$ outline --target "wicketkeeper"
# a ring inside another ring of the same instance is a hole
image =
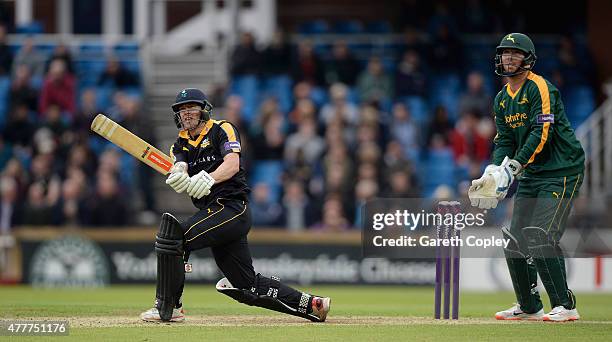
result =
[[[507,310],[495,313],[498,320],[524,320],[569,321],[579,319],[574,295],[567,285],[565,262],[559,246],[574,199],[577,195],[583,180],[584,164],[584,152],[567,118],[559,91],[549,82],[532,71],[536,61],[535,47],[529,37],[520,33],[512,33],[504,36],[496,50],[495,63],[495,74],[507,77],[508,82],[497,95],[494,102],[494,109],[497,132],[492,164],[487,166],[482,177],[472,181],[469,193],[472,205],[484,209],[495,208],[498,202],[506,197],[508,189],[516,177],[518,184],[510,228],[502,228],[504,238],[511,240],[504,252],[518,303]],[[545,315],[537,287],[537,277],[538,273],[549,296],[552,310]]]
[[[162,215],[160,227],[156,237],[155,248],[157,256],[157,282],[155,306],[140,315],[144,321],[164,321],[177,322],[185,320],[182,297],[188,258],[192,251],[204,248],[210,248],[217,264],[224,276],[215,286],[218,291],[240,302],[305,318],[317,322],[324,322],[330,308],[330,298],[316,296],[298,291],[281,283],[278,277],[266,277],[254,271],[247,238],[251,225],[251,214],[248,202],[249,189],[240,160],[241,147],[239,134],[232,124],[226,121],[218,121],[211,118],[212,106],[202,91],[190,87],[179,92],[172,107],[176,124],[180,131],[177,139],[171,148],[174,165],[166,181],[177,193],[187,193],[199,211],[185,222],[180,222],[172,215],[166,212]]]

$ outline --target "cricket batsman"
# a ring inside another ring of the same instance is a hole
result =
[[[182,299],[186,271],[190,269],[188,260],[190,252],[204,248],[211,248],[216,263],[224,276],[216,285],[216,290],[244,304],[264,308],[305,318],[315,322],[324,322],[330,309],[330,298],[316,296],[298,291],[281,283],[278,277],[266,277],[254,271],[247,238],[251,225],[251,215],[247,196],[250,191],[240,159],[241,147],[239,134],[233,125],[226,121],[218,121],[211,118],[212,106],[203,92],[194,88],[186,88],[179,92],[172,107],[175,122],[180,131],[177,139],[170,149],[174,163],[166,183],[178,193],[187,192],[198,212],[184,222],[179,222],[173,215],[166,213],[162,214],[159,230],[156,236],[155,249],[157,256],[157,278],[155,306],[141,314],[141,319],[154,322],[164,321],[180,322],[185,320]]]
[[[517,305],[495,314],[497,320],[521,320],[574,321],[580,318],[576,306],[576,298],[567,285],[565,262],[558,243],[564,232],[573,201],[577,196],[583,180],[584,164],[584,152],[571,127],[566,115],[559,90],[545,79],[533,72],[536,56],[534,44],[527,35],[519,33],[512,33],[503,37],[496,49],[495,62],[495,73],[508,79],[507,83],[494,99],[494,110],[497,133],[494,142],[493,164],[487,166],[482,177],[473,181],[468,193],[472,205],[484,209],[496,208],[498,202],[504,199],[511,184],[517,178],[518,184],[510,228],[502,228],[504,238],[511,240],[504,252],[517,300]],[[552,310],[545,315],[537,286],[538,273],[549,296]]]

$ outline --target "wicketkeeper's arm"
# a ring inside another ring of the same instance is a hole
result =
[[[500,165],[506,156],[513,156],[515,152],[516,148],[514,139],[511,128],[508,127],[503,116],[497,113],[496,113],[495,117],[495,121],[497,133],[494,139],[495,146],[493,154],[492,164]]]

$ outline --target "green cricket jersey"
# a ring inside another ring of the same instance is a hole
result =
[[[542,77],[529,71],[528,77],[517,92],[513,93],[508,83],[497,95],[494,102],[494,109],[497,134],[494,140],[495,148],[493,155],[493,164],[500,165],[505,156],[515,159],[523,165],[526,176],[540,177],[556,177],[573,175],[583,172],[585,159],[584,152],[567,118],[559,91],[549,82]]]

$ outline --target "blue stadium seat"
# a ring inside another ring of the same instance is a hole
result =
[[[424,161],[424,166],[421,170],[424,172],[421,178],[424,182],[424,186],[425,194],[430,195],[437,186],[445,184],[446,185],[455,186],[455,165],[452,151],[448,148],[446,149],[429,151],[428,158]]]
[[[234,77],[231,82],[230,91],[231,95],[237,95],[241,97],[243,102],[243,118],[245,121],[250,123],[255,118],[258,109],[259,89],[259,82],[257,76],[253,75],[244,75],[242,76]]]
[[[102,42],[94,41],[92,42],[86,42],[82,43],[79,47],[79,52],[82,54],[92,55],[96,55],[101,57],[105,55],[106,49],[106,45]]]
[[[401,102],[403,102],[410,112],[412,116],[413,120],[415,120],[422,128],[429,120],[428,109],[427,102],[422,97],[418,96],[408,96],[400,99]]]
[[[270,197],[272,201],[279,201],[282,190],[282,185],[281,180],[284,167],[283,165],[283,161],[279,160],[271,160],[267,161],[255,161],[252,168],[250,180],[250,184],[263,183],[268,185],[270,192]]]
[[[98,86],[93,89],[95,89],[96,97],[96,102],[97,106],[100,110],[105,111],[109,109],[113,105],[112,98],[115,89],[110,86]]]
[[[374,21],[372,22],[368,22],[366,25],[365,30],[367,33],[382,34],[387,34],[392,32],[393,30],[390,23],[387,21]]]
[[[321,87],[313,87],[311,92],[310,95],[310,99],[314,102],[317,107],[321,108],[324,104],[328,102],[328,95],[326,89]]]
[[[280,75],[276,76],[272,76],[265,79],[264,84],[264,92],[265,96],[271,96],[275,97],[278,101],[280,109],[283,113],[287,113],[290,111],[292,103],[292,81],[289,75]]]
[[[562,95],[564,102],[567,115],[574,128],[581,124],[596,108],[593,90],[587,86],[578,86],[567,89],[565,94]]]
[[[457,118],[458,114],[457,111],[459,96],[460,96],[461,82],[458,75],[450,74],[445,75],[435,75],[431,78],[430,91],[430,104],[433,106],[441,105],[445,106],[449,114],[449,118],[453,121]]]
[[[298,32],[302,34],[309,35],[325,34],[330,32],[330,28],[327,22],[323,20],[315,20],[313,21],[306,22],[298,26]]]
[[[41,43],[36,45],[36,50],[37,50],[43,54],[47,55],[45,56],[51,55],[56,46],[56,44],[52,43]]]
[[[103,72],[106,67],[106,61],[102,60],[89,60],[85,59],[76,61],[76,69],[77,77],[79,81],[79,86],[84,87],[94,86],[97,82],[99,77]]]
[[[131,59],[127,60],[121,60],[121,65],[127,70],[137,75],[140,75],[140,61],[136,59]]]
[[[11,82],[9,76],[0,77],[0,125],[3,127],[7,120],[10,89]]]
[[[37,21],[32,21],[28,23],[20,25],[15,28],[15,32],[19,34],[39,34],[44,33],[44,28],[41,22]]]
[[[121,42],[117,44],[113,47],[113,52],[119,56],[137,56],[140,48],[138,43],[136,42]]]
[[[360,21],[354,20],[344,20],[346,21],[341,21],[337,22],[334,26],[334,32],[340,34],[356,34],[363,33],[364,29],[363,25]]]

